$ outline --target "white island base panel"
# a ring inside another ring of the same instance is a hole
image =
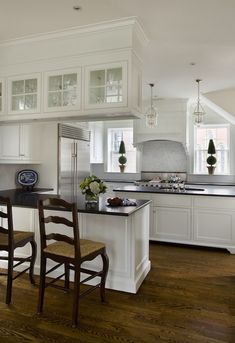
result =
[[[81,238],[85,238],[106,243],[107,252],[110,262],[108,275],[106,283],[106,288],[133,293],[136,293],[141,284],[150,270],[149,251],[149,204],[127,217],[121,216],[103,215],[83,214],[79,214],[79,218]],[[89,267],[93,269],[101,268],[101,259],[97,258],[94,262],[89,262]]]
[[[147,204],[128,216],[82,213],[78,213],[80,237],[102,242],[106,244],[107,253],[109,257],[109,269],[106,284],[106,288],[125,292],[136,293],[141,284],[150,270],[151,266],[149,259],[149,221],[150,205]],[[13,207],[13,211],[14,223],[18,230],[23,230],[34,231],[38,249],[35,267],[35,274],[39,275],[40,271],[40,243],[38,217],[38,210],[18,207]],[[101,257],[98,258],[86,264],[90,269],[102,268]],[[30,244],[24,248],[16,250],[16,255],[23,256],[30,253]],[[54,215],[60,215],[71,220],[71,214],[67,212],[54,211]],[[64,273],[64,269],[62,267],[47,276],[56,277]],[[57,232],[64,233],[65,231],[68,233],[70,229],[61,225]],[[47,270],[55,264],[48,259],[47,266]],[[6,261],[1,261],[1,268],[7,268]],[[53,224],[49,224],[53,230],[58,229],[58,225]],[[73,279],[73,274],[71,270],[71,282]],[[98,283],[94,278],[92,284]]]

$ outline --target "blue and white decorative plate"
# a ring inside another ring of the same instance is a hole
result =
[[[30,186],[32,187],[37,183],[38,179],[38,173],[36,171],[28,169],[26,169],[18,172],[16,180],[17,180],[17,183],[23,186]]]

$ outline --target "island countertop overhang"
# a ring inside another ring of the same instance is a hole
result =
[[[107,205],[105,196],[101,196],[99,200],[99,204],[93,208],[88,208],[85,203],[85,200],[83,196],[76,196],[78,197],[70,196],[62,196],[58,194],[52,194],[32,192],[23,191],[22,189],[9,189],[0,191],[0,196],[10,198],[12,205],[16,207],[35,208],[36,210],[38,201],[46,199],[50,197],[55,198],[62,198],[69,202],[76,202],[79,214],[80,213],[100,214],[104,215],[129,216],[143,207],[151,203],[151,200],[135,200],[137,206],[125,206],[111,207]],[[58,210],[62,210],[59,207]]]

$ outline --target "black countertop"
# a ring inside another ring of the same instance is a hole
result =
[[[130,192],[135,193],[133,192],[143,193],[162,194],[183,195],[187,195],[208,196],[233,197],[235,197],[235,187],[231,186],[219,186],[197,185],[199,186],[194,185],[190,186],[191,185],[187,185],[186,188],[190,188],[192,189],[187,189],[184,191],[174,191],[167,189],[168,190],[160,189],[156,188],[158,187],[152,187],[138,186],[133,185],[129,186],[125,186],[116,188],[115,187],[113,191],[120,192]]]
[[[85,213],[100,214],[109,215],[128,216],[151,202],[147,200],[136,200],[136,206],[125,206],[111,207],[106,205],[106,199],[105,195],[100,197],[98,205],[93,208],[89,208],[85,203],[84,196],[77,197],[69,196],[61,196],[57,194],[46,194],[41,193],[44,190],[40,189],[38,190],[40,193],[37,193],[36,189],[32,192],[26,192],[21,189],[11,189],[0,191],[0,196],[9,197],[13,206],[31,208],[37,208],[38,200],[43,200],[49,197],[60,197],[69,202],[77,202],[78,212]],[[59,207],[58,210],[62,210]]]

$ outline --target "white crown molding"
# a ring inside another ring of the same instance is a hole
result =
[[[149,40],[148,39],[144,32],[142,25],[138,22],[137,17],[132,16],[132,17],[121,18],[119,19],[91,24],[82,26],[72,27],[62,30],[58,30],[50,32],[43,33],[26,36],[15,39],[8,40],[0,42],[0,47],[15,45],[26,43],[31,43],[31,42],[47,40],[59,38],[66,37],[74,35],[79,35],[97,33],[99,32],[120,29],[127,26],[133,26],[139,39],[140,39],[143,44],[147,44]]]

